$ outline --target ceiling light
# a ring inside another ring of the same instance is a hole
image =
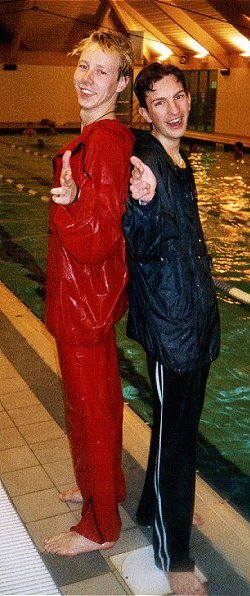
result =
[[[229,36],[229,40],[236,48],[241,53],[240,55],[244,54],[249,54],[250,52],[250,42],[246,37],[239,33],[236,35],[231,35]]]
[[[205,51],[198,53],[193,56],[195,58],[201,59],[209,55],[209,52],[207,50],[203,50]]]
[[[203,54],[201,53],[207,52],[206,48],[200,44],[195,40],[191,38],[191,39],[188,40],[187,49],[198,54]]]
[[[169,56],[173,54],[172,50],[162,43],[157,41],[150,41],[152,42],[148,43],[147,44],[150,51],[155,53],[158,54],[157,59],[161,62],[167,60]]]
[[[169,57],[171,54],[172,56],[172,52],[167,55],[166,54],[158,56],[157,59],[158,62],[162,62],[166,61]]]

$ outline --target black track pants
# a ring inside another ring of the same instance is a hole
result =
[[[185,571],[194,569],[194,563],[189,556],[189,545],[193,516],[195,492],[196,450],[198,427],[204,401],[205,391],[210,365],[206,365],[196,370],[186,373],[178,373],[167,370],[159,363],[148,357],[148,369],[154,393],[154,409],[152,434],[148,464],[144,487],[137,513],[138,522],[142,525],[151,525],[153,529],[153,543],[156,566],[167,571]]]

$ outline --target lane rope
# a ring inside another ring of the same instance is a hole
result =
[[[5,182],[11,185],[15,186],[16,189],[20,192],[25,192],[33,196],[37,196],[43,202],[47,202],[47,204],[50,200],[50,196],[42,195],[37,191],[33,189],[31,189],[22,184],[16,182],[14,179],[7,177],[0,173],[0,181]]]
[[[0,142],[1,144],[9,147],[18,151],[23,151],[21,152],[27,153],[36,157],[38,156],[43,158],[52,160],[53,158],[54,157],[46,153],[42,153],[36,150],[34,150],[28,147],[22,146],[17,145],[17,144],[0,140]]]
[[[213,278],[213,282],[214,280],[215,287],[224,292],[229,296],[237,300],[242,303],[247,304],[245,305],[250,305],[250,293],[244,291],[238,288],[234,287],[230,284],[214,277]]]

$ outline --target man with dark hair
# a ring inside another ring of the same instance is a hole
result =
[[[142,107],[147,109],[146,94],[151,91],[153,86],[155,82],[160,81],[164,77],[169,75],[173,75],[176,79],[182,86],[183,91],[188,95],[188,91],[185,77],[182,70],[174,66],[169,64],[167,65],[159,63],[152,64],[140,72],[136,78],[134,85],[134,90],[138,100],[140,108]],[[140,112],[142,116],[144,114]]]
[[[194,562],[190,559],[189,548],[194,506],[197,435],[210,365],[219,354],[220,330],[218,308],[210,267],[211,263],[206,248],[198,212],[196,190],[192,170],[187,158],[180,148],[180,141],[186,129],[191,100],[182,70],[174,66],[155,63],[144,67],[135,80],[135,91],[140,104],[139,111],[151,128],[151,132],[139,131],[131,160],[134,166],[131,182],[132,198],[128,200],[124,223],[129,255],[130,285],[130,304],[127,329],[128,336],[141,344],[146,351],[149,374],[153,389],[153,427],[146,479],[137,514],[138,523],[153,526],[153,543],[156,565],[167,573],[174,594],[206,594],[206,588],[196,576]]]

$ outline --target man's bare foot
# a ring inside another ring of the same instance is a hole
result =
[[[203,595],[208,595],[206,584],[201,582],[199,578],[195,574],[195,572],[168,572],[167,577],[169,581],[172,592],[177,595],[187,596],[195,594],[205,596]]]
[[[73,487],[63,492],[60,492],[59,495],[59,499],[63,502],[81,503],[83,502],[83,498],[80,491],[78,487]]]
[[[71,557],[81,553],[86,553],[99,550],[103,550],[112,548],[116,542],[106,542],[102,544],[97,543],[90,540],[81,535],[74,531],[68,531],[49,539],[45,541],[44,545],[44,549],[49,553],[65,556]]]

